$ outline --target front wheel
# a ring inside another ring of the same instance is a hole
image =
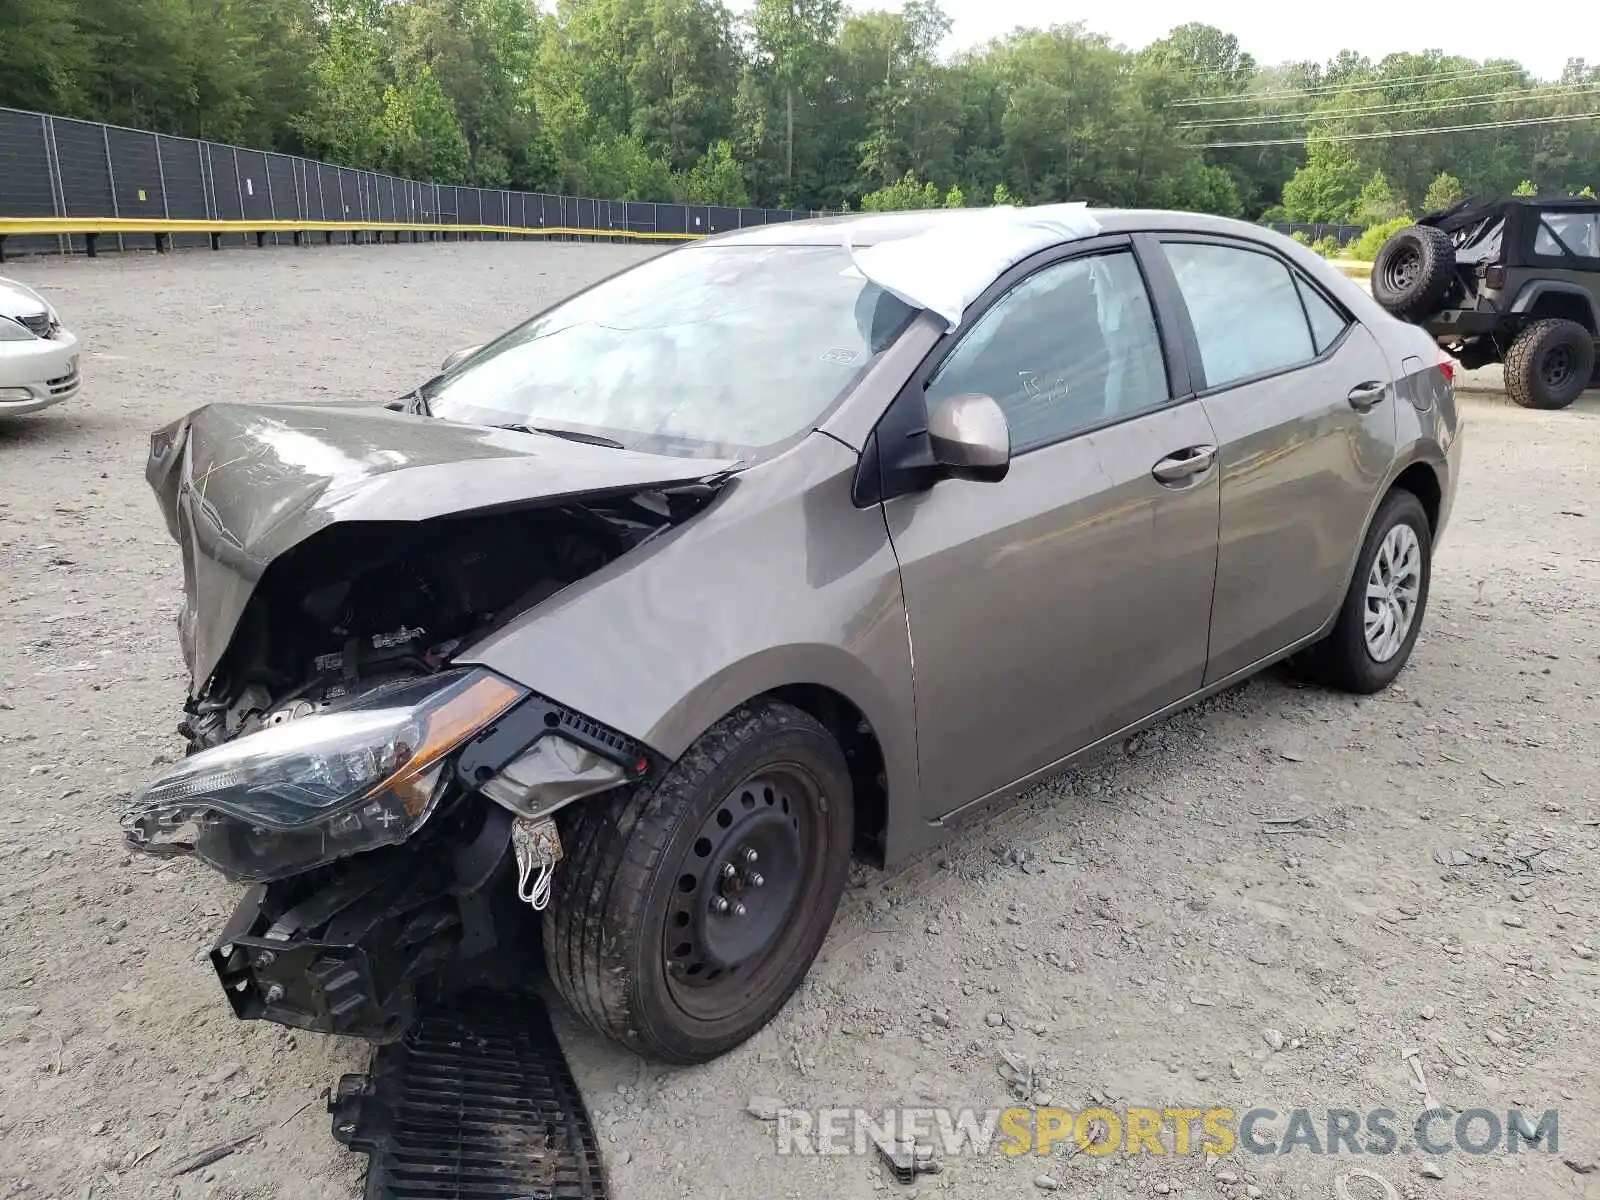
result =
[[[853,830],[853,798],[849,769],[835,740],[816,719],[781,701],[764,701],[739,708],[710,729],[655,785],[575,804],[558,817],[567,857],[555,874],[551,904],[542,924],[546,957],[554,983],[576,1013],[597,1031],[648,1057],[675,1063],[706,1062],[744,1041],[771,1020],[802,980],[824,941],[846,881]]]
[[[1411,491],[1394,490],[1384,499],[1370,526],[1358,563],[1332,631],[1322,640],[1297,657],[1295,665],[1312,680],[1356,694],[1375,693],[1389,686],[1408,660],[1421,627],[1431,579],[1431,525],[1421,502]]]

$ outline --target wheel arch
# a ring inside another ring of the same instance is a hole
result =
[[[897,704],[865,665],[837,646],[813,645],[773,648],[737,662],[700,683],[667,711],[642,739],[665,757],[676,760],[716,723],[739,707],[770,698],[788,703],[816,719],[834,736],[849,763],[855,792],[855,850],[858,857],[879,867],[892,860],[896,831],[917,812],[918,783],[914,715]]]
[[[1511,312],[1536,318],[1555,318],[1572,320],[1584,327],[1593,335],[1600,331],[1600,314],[1594,296],[1587,290],[1575,284],[1557,280],[1534,280],[1525,285],[1512,305]]]
[[[1333,608],[1320,631],[1326,633],[1336,622],[1346,594],[1353,579],[1373,523],[1385,500],[1397,490],[1406,491],[1416,496],[1423,506],[1429,522],[1431,537],[1437,537],[1444,508],[1447,484],[1443,474],[1448,468],[1444,462],[1436,460],[1420,451],[1395,463],[1382,487],[1376,489],[1361,528],[1361,536],[1356,542]]]

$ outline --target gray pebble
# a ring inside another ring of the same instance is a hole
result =
[[[1284,1047],[1285,1039],[1284,1034],[1277,1029],[1268,1027],[1262,1030],[1262,1037],[1273,1051],[1280,1051]]]

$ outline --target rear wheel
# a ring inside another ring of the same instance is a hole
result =
[[[1421,627],[1431,578],[1431,527],[1420,499],[1407,490],[1394,490],[1385,498],[1372,522],[1338,618],[1329,635],[1297,657],[1295,665],[1308,679],[1360,695],[1378,692],[1390,684],[1407,662]]]
[[[1595,345],[1592,334],[1583,326],[1566,319],[1541,319],[1530,324],[1518,334],[1505,358],[1505,380],[1508,394],[1519,406],[1541,409],[1559,409],[1570,405],[1587,386],[1595,370]]]
[[[1414,320],[1424,317],[1445,298],[1454,279],[1455,258],[1453,245],[1448,235],[1432,226],[1411,226],[1396,233],[1381,247],[1374,261],[1371,278],[1372,295],[1387,311],[1403,319]]]
[[[681,1064],[708,1061],[750,1037],[773,1017],[800,983],[823,943],[847,877],[853,826],[852,788],[848,766],[835,740],[819,722],[785,703],[766,701],[740,708],[709,730],[654,786],[574,805],[558,818],[568,858],[557,871],[543,938],[552,978],[575,1012],[596,1030],[648,1057]]]

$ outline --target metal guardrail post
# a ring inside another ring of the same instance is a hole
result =
[[[266,185],[269,203],[269,212],[272,219],[277,221],[278,217],[276,210],[274,192],[271,180],[270,159],[263,153],[262,158],[264,170],[264,177]],[[272,238],[274,246],[278,245],[278,235],[274,231]]]
[[[170,218],[170,213],[161,147],[160,135],[152,134],[158,170],[158,179],[161,193],[164,218]],[[157,234],[155,240],[158,253],[167,252],[170,248],[170,235]]]
[[[114,218],[120,217],[120,209],[116,189],[116,181],[109,141],[109,127],[102,124],[102,134],[105,156],[107,177],[112,204]],[[119,252],[125,250],[123,236],[118,233],[117,238]]]
[[[55,155],[53,123],[49,117],[41,115],[41,132],[42,144],[45,154],[52,200],[52,207],[56,216],[66,216],[64,189],[61,184],[59,166]],[[58,235],[58,252],[64,256],[70,253],[71,249],[70,235]]]

